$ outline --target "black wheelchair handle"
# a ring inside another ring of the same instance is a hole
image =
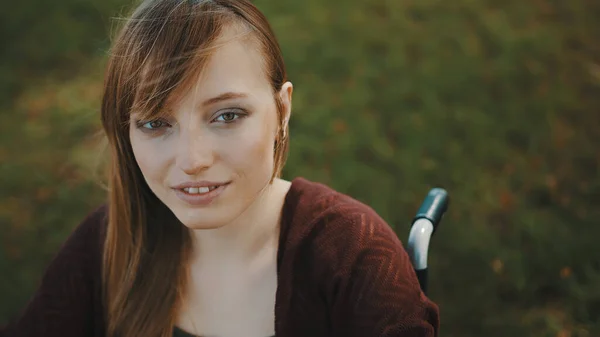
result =
[[[424,269],[415,269],[415,272],[422,291],[423,291],[424,294],[427,294],[428,276],[428,269],[426,268]]]
[[[425,218],[429,220],[433,225],[433,231],[434,233],[440,223],[443,216],[447,209],[448,209],[449,199],[447,191],[441,188],[432,188],[424,200],[413,219],[412,224],[414,224],[417,220]]]

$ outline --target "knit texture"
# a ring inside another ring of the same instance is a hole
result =
[[[394,231],[373,209],[354,199],[322,184],[309,181],[303,178],[295,178],[282,208],[281,227],[277,260],[278,284],[275,307],[275,332],[277,337],[363,337],[368,336],[393,337],[433,337],[438,335],[439,319],[438,307],[422,293],[407,253]],[[98,337],[106,335],[101,297],[101,258],[106,226],[106,205],[93,212],[75,229],[46,270],[42,282],[23,312],[0,331],[0,337],[76,337],[89,336]]]

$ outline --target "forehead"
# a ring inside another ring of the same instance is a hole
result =
[[[191,79],[189,85],[183,87],[176,93],[170,103],[175,104],[190,100],[203,100],[217,96],[225,92],[236,92],[245,93],[249,96],[260,97],[271,94],[271,88],[266,75],[264,58],[261,52],[259,45],[252,36],[252,34],[245,34],[236,28],[227,27],[215,42],[216,49],[211,54],[202,70],[195,78]]]

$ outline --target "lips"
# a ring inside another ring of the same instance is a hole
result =
[[[210,191],[211,187],[213,189],[220,186],[228,184],[231,181],[187,181],[189,182],[185,182],[172,186],[173,189],[177,189],[182,190],[187,189],[192,191],[196,191],[193,189],[201,189],[205,192],[207,187]]]
[[[205,194],[221,186],[222,185],[214,185],[216,186],[212,186],[206,187],[207,186],[197,187],[186,187],[182,189],[180,189],[189,194]]]
[[[189,182],[172,187],[179,199],[192,206],[208,206],[216,199],[217,199],[226,188],[230,182],[205,182]]]

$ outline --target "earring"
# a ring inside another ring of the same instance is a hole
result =
[[[282,122],[281,129],[282,127],[282,138],[285,139],[286,137],[287,126],[288,120],[286,117]]]

